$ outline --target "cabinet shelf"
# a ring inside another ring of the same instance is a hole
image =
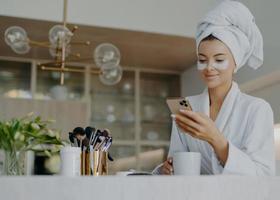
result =
[[[135,98],[134,94],[125,94],[114,92],[115,93],[109,92],[101,92],[97,91],[99,92],[91,92],[91,97],[107,97],[121,99],[134,100]]]
[[[149,141],[151,140],[141,140],[140,143],[141,146],[156,146],[154,147],[163,146],[169,146],[170,141],[169,143],[169,141],[159,140]]]
[[[136,140],[114,140],[112,146],[136,146],[137,142]]]
[[[141,120],[141,124],[146,125],[162,125],[160,126],[165,125],[169,125],[173,122],[171,120],[169,121],[165,120],[161,121],[157,121],[145,120]]]

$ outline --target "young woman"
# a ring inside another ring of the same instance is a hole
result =
[[[254,18],[246,6],[239,2],[233,1],[224,1],[215,8],[209,12],[203,20],[198,25],[196,41],[197,45],[198,66],[201,76],[207,87],[202,94],[189,97],[188,98],[194,111],[181,111],[180,114],[173,116],[173,123],[169,153],[169,158],[153,172],[163,174],[172,174],[173,170],[172,161],[173,152],[182,151],[200,152],[202,157],[201,164],[201,174],[227,174],[250,175],[274,175],[275,167],[274,148],[273,125],[273,113],[269,104],[261,99],[244,94],[239,90],[238,86],[233,80],[233,74],[241,67],[245,65],[256,69],[262,65],[263,61],[263,46],[261,34],[254,21]]]

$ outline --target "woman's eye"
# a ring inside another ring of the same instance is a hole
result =
[[[199,63],[203,64],[206,63],[206,60],[199,60]]]
[[[217,63],[221,63],[225,60],[216,60]]]

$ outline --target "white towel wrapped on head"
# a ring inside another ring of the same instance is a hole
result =
[[[235,72],[236,71],[243,66],[246,65],[255,69],[259,68],[263,63],[263,39],[260,31],[255,23],[254,17],[246,6],[239,2],[233,1],[225,0],[207,14],[198,25],[197,30],[196,38],[197,50],[201,41],[208,36],[212,34],[215,37],[222,41],[230,50],[235,60],[236,66]]]

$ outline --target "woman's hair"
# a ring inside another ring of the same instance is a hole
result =
[[[214,36],[211,34],[209,35],[200,41],[203,42],[201,41],[206,41],[219,40],[219,39]]]

